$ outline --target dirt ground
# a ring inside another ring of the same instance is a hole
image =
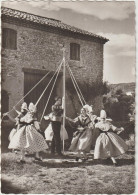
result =
[[[20,194],[129,194],[134,193],[135,189],[135,175],[134,150],[131,150],[117,159],[119,166],[115,167],[112,164],[110,160],[106,160],[98,161],[93,160],[93,153],[89,154],[89,160],[86,162],[75,162],[75,154],[67,152],[66,151],[64,157],[60,158],[44,153],[41,154],[43,158],[43,162],[33,162],[33,156],[26,157],[26,163],[24,164],[19,163],[20,153],[16,154],[10,152],[2,154],[2,160],[1,164],[2,170],[2,193],[9,194],[7,193]]]

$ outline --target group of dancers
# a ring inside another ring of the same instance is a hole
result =
[[[75,129],[69,150],[76,153],[76,161],[88,161],[87,152],[88,154],[93,146],[94,150],[94,159],[106,159],[110,158],[115,166],[118,164],[115,157],[120,155],[124,153],[129,149],[125,142],[118,134],[124,130],[123,128],[118,128],[111,124],[112,119],[107,119],[106,112],[103,110],[100,111],[100,118],[93,114],[93,110],[92,106],[84,105],[81,109],[79,116],[74,119],[67,117],[66,116],[66,120],[73,125]],[[45,151],[49,148],[48,141],[52,142],[51,143],[51,154],[56,155],[62,156],[64,157],[61,151],[61,135],[62,137],[61,129],[66,138],[68,138],[66,130],[62,127],[63,115],[63,109],[62,98],[56,96],[55,103],[52,107],[50,115],[44,116],[44,119],[49,121],[49,125],[45,132],[46,138],[41,133],[40,125],[37,120],[36,115],[37,110],[35,105],[32,103],[29,104],[28,109],[25,102],[22,104],[20,112],[15,109],[18,115],[15,119],[16,123],[16,129],[12,130],[9,136],[9,140],[10,142],[8,148],[21,151],[21,157],[20,162],[25,164],[25,152],[30,153],[35,153],[34,160],[42,161],[40,154],[41,151]],[[8,113],[4,114],[8,116]]]
[[[113,121],[111,119],[107,119],[106,112],[103,110],[101,110],[100,115],[100,117],[93,115],[93,111],[91,107],[89,105],[85,105],[81,110],[81,112],[79,116],[73,120],[67,117],[67,121],[68,120],[74,123],[78,126],[78,131],[76,131],[74,136],[70,147],[69,150],[77,152],[77,156],[76,158],[77,162],[80,158],[81,160],[81,154],[82,156],[83,161],[84,161],[88,160],[87,153],[90,152],[90,151],[93,146],[94,150],[94,159],[109,159],[109,157],[112,161],[114,166],[117,166],[117,162],[115,158],[116,157],[124,153],[128,150],[128,147],[124,140],[120,137],[117,135],[120,133],[125,129],[123,128],[118,128],[112,125],[111,121]]]

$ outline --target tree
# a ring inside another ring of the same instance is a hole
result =
[[[129,112],[131,115],[133,111],[133,106],[132,106],[135,101],[135,98],[133,94],[133,96],[129,96],[124,93],[121,89],[119,89],[114,92],[115,91],[111,91],[111,95],[109,96],[104,96],[103,101],[104,107],[107,112],[107,115],[113,119],[113,120],[118,121],[125,121],[129,120],[129,114],[128,116]]]

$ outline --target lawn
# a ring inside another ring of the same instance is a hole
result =
[[[33,157],[31,156],[26,157],[26,163],[24,164],[19,163],[20,154],[11,153],[11,152],[6,153],[2,153],[1,157],[2,159],[1,163],[2,171],[2,193],[9,194],[7,193],[22,194],[129,194],[134,193],[135,189],[135,173],[134,150],[131,150],[117,159],[119,166],[115,167],[112,164],[110,160],[97,161],[93,160],[93,154],[89,154],[89,158],[88,162],[75,162],[75,156],[73,153],[65,152],[64,158],[59,159],[58,157],[54,157],[47,153],[42,153],[43,162],[33,162]]]

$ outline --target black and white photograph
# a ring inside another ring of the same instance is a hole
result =
[[[135,129],[136,125],[136,15],[136,1],[104,1],[82,0],[2,0],[1,3],[1,194],[132,194],[136,193],[136,133]]]

